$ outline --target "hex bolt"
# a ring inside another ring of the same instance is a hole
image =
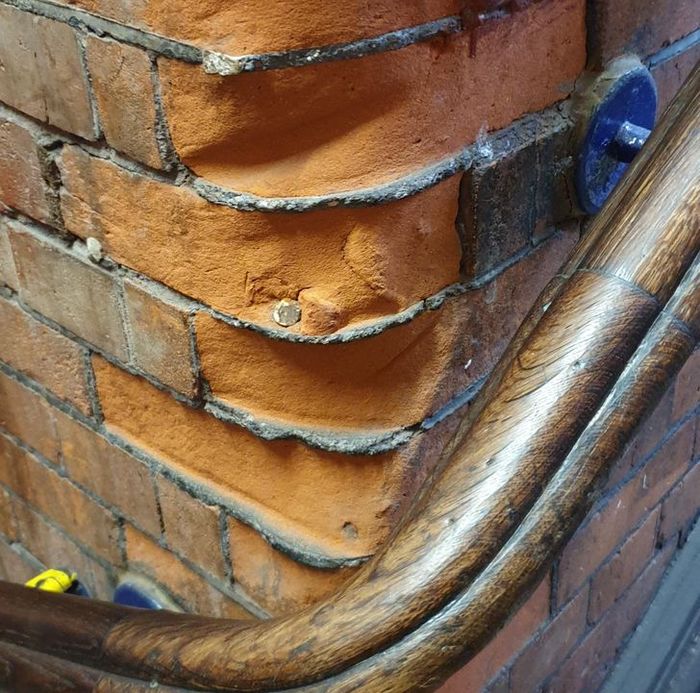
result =
[[[286,327],[292,326],[300,321],[301,317],[301,307],[298,301],[290,299],[282,299],[274,307],[272,314],[274,321],[281,326]]]
[[[621,161],[625,163],[631,163],[651,134],[651,130],[641,126],[636,125],[628,121],[622,123],[615,136],[614,143],[616,157]]]

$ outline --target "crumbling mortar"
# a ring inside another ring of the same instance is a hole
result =
[[[75,32],[79,56],[89,102],[95,139],[99,141],[104,141],[104,129],[102,125],[94,87],[92,77],[89,68],[87,56],[86,35],[86,30]]]
[[[166,112],[163,101],[161,85],[156,54],[150,50],[149,54],[150,66],[150,77],[154,99],[155,115],[154,132],[161,159],[166,170],[176,170],[181,173],[184,168],[174,147],[168,125]]]

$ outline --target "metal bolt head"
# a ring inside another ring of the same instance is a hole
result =
[[[301,307],[298,301],[290,299],[281,299],[275,306],[273,310],[272,316],[275,322],[281,326],[285,327],[289,327],[299,322],[301,318]]]

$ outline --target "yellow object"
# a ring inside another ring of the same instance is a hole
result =
[[[24,586],[54,593],[62,593],[67,591],[73,584],[77,578],[77,573],[68,573],[54,569],[50,569],[43,572],[26,582]]]

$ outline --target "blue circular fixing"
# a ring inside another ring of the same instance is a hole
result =
[[[598,212],[622,177],[634,156],[655,124],[657,105],[657,92],[653,78],[648,70],[641,65],[617,79],[593,112],[578,159],[576,182],[579,202],[583,210],[591,215]]]
[[[122,582],[116,588],[113,597],[113,602],[120,605],[146,609],[164,609],[163,605],[153,596],[140,586],[127,582]]]

